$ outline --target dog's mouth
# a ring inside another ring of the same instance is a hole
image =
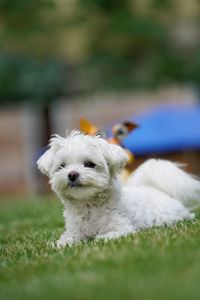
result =
[[[80,188],[84,186],[79,182],[69,182],[68,185],[68,187],[73,188]]]

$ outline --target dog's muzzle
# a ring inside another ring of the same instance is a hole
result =
[[[78,180],[80,175],[79,174],[79,173],[75,171],[71,171],[68,175],[68,186],[71,187],[80,187],[82,186]]]

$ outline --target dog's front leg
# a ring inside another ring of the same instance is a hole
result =
[[[113,219],[113,222],[112,222],[106,226],[105,230],[100,232],[96,237],[98,239],[102,239],[107,240],[116,239],[122,236],[125,236],[136,231],[127,219],[123,219],[117,220]]]
[[[136,232],[135,230],[124,231],[120,230],[122,231],[110,231],[104,234],[100,234],[95,237],[98,239],[102,239],[107,240],[116,239],[123,236],[127,236],[129,234]]]
[[[79,242],[80,242],[81,238],[79,233],[77,232],[73,232],[73,233],[68,230],[66,230],[56,242],[57,249],[58,248],[63,248],[67,246],[69,246],[69,247]]]

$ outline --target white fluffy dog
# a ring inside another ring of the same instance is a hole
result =
[[[190,211],[194,204],[193,201],[200,200],[200,185],[199,181],[181,170],[178,165],[168,161],[152,159],[147,161],[134,172],[125,186],[122,186],[119,175],[127,160],[126,152],[119,146],[107,143],[105,140],[97,136],[93,137],[84,135],[77,131],[73,131],[64,138],[56,135],[51,139],[49,148],[38,161],[38,168],[50,178],[50,183],[52,188],[61,200],[64,206],[64,215],[66,223],[66,230],[57,242],[57,247],[62,247],[92,238],[101,239],[112,239],[132,233],[140,229],[156,226],[173,224],[181,220],[194,218],[194,214]]]

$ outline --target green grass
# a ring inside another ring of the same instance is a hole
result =
[[[191,300],[200,299],[200,212],[197,216],[197,220],[190,222],[182,222],[175,226],[151,229],[118,240],[105,243],[104,241],[82,243],[78,246],[61,250],[52,249],[49,243],[59,237],[64,225],[61,213],[62,208],[58,201],[44,199],[20,201],[0,201],[0,300],[47,299],[68,299],[72,300],[81,299],[134,299],[138,300],[143,299],[153,300],[158,299],[166,300],[171,299]]]

